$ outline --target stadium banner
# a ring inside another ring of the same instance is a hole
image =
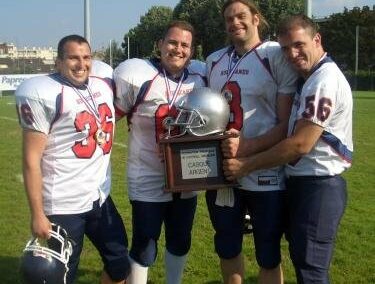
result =
[[[15,75],[0,75],[0,92],[3,91],[9,91],[16,90],[19,85],[25,80],[36,76],[47,75],[45,74],[17,74]]]

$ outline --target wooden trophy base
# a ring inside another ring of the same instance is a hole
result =
[[[200,137],[188,135],[182,137],[161,139],[160,143],[163,150],[166,176],[166,184],[165,191],[170,192],[178,192],[202,190],[209,190],[237,186],[236,182],[226,180],[223,173],[222,162],[223,158],[220,145],[221,140],[234,136],[230,134],[215,135]]]

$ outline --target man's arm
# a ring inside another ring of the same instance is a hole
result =
[[[47,136],[43,133],[24,129],[23,132],[23,169],[24,183],[31,213],[31,228],[33,235],[45,239],[49,238],[49,231],[51,228],[51,224],[45,215],[43,207],[42,184],[41,159],[47,142]]]
[[[244,138],[243,136],[239,136],[234,138],[229,138],[223,141],[221,145],[223,154],[225,158],[242,157],[246,157],[252,154],[264,151],[276,144],[280,141],[286,137],[291,109],[293,101],[293,96],[291,95],[279,94],[277,101],[277,115],[278,123],[272,128],[264,134],[257,137],[249,138]],[[228,132],[232,133],[239,134],[239,131],[231,130]]]
[[[302,119],[297,122],[295,132],[292,136],[283,140],[268,150],[259,153],[249,157],[233,159],[224,159],[223,164],[224,174],[228,180],[233,180],[247,175],[255,170],[264,169],[286,164],[287,163],[293,161],[310,152],[313,147],[317,142],[323,131],[323,127],[306,120]]]

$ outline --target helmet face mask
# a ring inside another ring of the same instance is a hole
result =
[[[195,89],[182,99],[177,106],[178,113],[175,119],[167,118],[170,120],[165,124],[168,128],[169,137],[179,137],[184,135],[187,133],[196,136],[205,136],[215,134],[222,134],[225,130],[228,123],[230,114],[229,105],[226,99],[222,94],[215,92],[208,88],[204,87]],[[176,126],[180,127],[180,134],[174,136],[170,135],[170,130]]]
[[[46,283],[64,284],[68,268],[67,264],[72,253],[72,245],[65,230],[60,226],[53,224],[50,233],[50,238],[47,240],[42,240],[34,237],[28,241],[22,255],[20,269],[24,282],[28,284]]]

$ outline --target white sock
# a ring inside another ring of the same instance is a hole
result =
[[[180,284],[182,280],[182,277],[185,265],[187,258],[187,254],[186,254],[182,256],[177,256],[172,254],[167,251],[169,250],[165,250],[165,256],[166,278],[166,283],[169,284]]]
[[[149,267],[143,266],[135,261],[131,258],[129,256],[129,259],[131,267],[131,272],[127,279],[126,283],[129,284],[147,284],[148,268]]]

